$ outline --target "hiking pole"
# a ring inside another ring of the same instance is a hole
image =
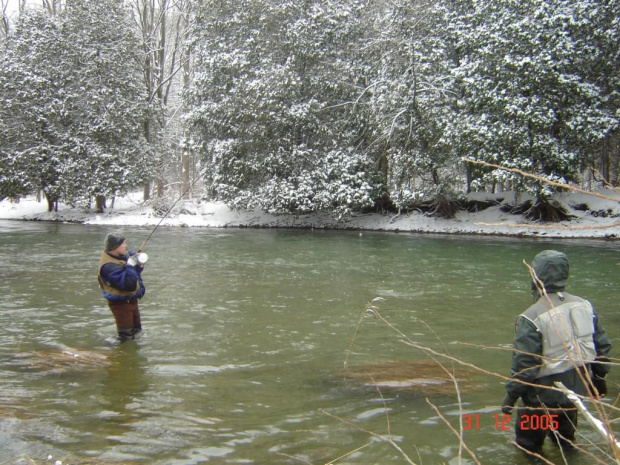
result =
[[[190,190],[194,185],[201,177],[203,173],[200,173],[190,184],[188,188],[183,191],[181,195],[177,198],[170,208],[166,211],[164,215],[146,239],[141,245],[136,253],[138,254],[143,250],[147,243],[164,220],[173,209],[176,205]]]

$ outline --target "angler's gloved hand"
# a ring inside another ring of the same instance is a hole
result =
[[[606,382],[605,378],[597,376],[595,373],[592,377],[592,383],[594,387],[598,393],[598,398],[602,398],[606,396],[608,391]]]
[[[502,413],[509,415],[511,414],[514,406],[518,399],[519,398],[514,398],[507,394],[503,400],[501,406]]]
[[[127,265],[137,267],[141,269],[145,266],[144,265],[148,259],[148,255],[146,253],[142,253],[138,252],[130,257],[127,261]]]

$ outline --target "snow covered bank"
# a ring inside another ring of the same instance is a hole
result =
[[[297,216],[289,215],[272,215],[258,211],[234,211],[221,203],[190,200],[180,202],[163,222],[161,226],[210,227],[259,227],[335,229],[347,229],[434,233],[576,238],[603,238],[614,239],[620,237],[620,194],[611,190],[601,190],[596,192],[611,198],[607,199],[580,193],[559,194],[556,198],[574,217],[573,221],[558,223],[538,223],[528,222],[521,216],[503,212],[499,204],[477,212],[460,211],[456,218],[451,220],[432,217],[417,212],[399,215],[374,213],[355,215],[345,222],[338,222],[327,213],[314,213]],[[156,226],[162,218],[154,213],[152,206],[141,201],[141,193],[135,193],[125,197],[116,199],[114,207],[101,214],[71,208],[61,204],[57,213],[48,213],[46,202],[38,202],[33,198],[24,198],[18,204],[5,200],[0,203],[0,219],[71,222],[106,225],[117,227],[132,225],[139,226]],[[505,193],[494,198],[504,198],[504,202],[514,202],[513,194]],[[472,194],[471,199],[484,200],[491,198],[490,194]]]

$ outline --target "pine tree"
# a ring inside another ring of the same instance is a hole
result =
[[[520,2],[505,0],[490,2],[474,0],[456,3],[461,7],[454,10],[452,26],[457,32],[460,61],[455,70],[462,96],[458,121],[460,138],[466,144],[463,152],[492,163],[517,168],[561,182],[568,182],[577,180],[591,147],[618,129],[618,119],[608,105],[608,93],[603,85],[605,72],[599,75],[602,48],[592,38],[600,34],[600,2],[566,2],[559,0],[527,0]],[[553,191],[547,184],[512,178],[501,171],[492,171],[482,182],[514,182],[536,196],[538,200],[545,200]]]
[[[458,191],[459,168],[452,147],[451,130],[455,97],[446,40],[446,24],[442,9],[438,9],[435,2],[422,2],[393,1],[380,3],[382,8],[377,9],[373,45],[367,52],[373,52],[375,61],[370,54],[366,57],[369,63],[376,62],[376,75],[368,90],[371,95],[373,126],[377,128],[375,144],[383,148],[384,173],[391,188],[391,198],[398,208],[420,207],[422,203],[446,200],[450,203],[452,196]],[[455,212],[451,209],[441,213],[451,216]]]
[[[143,123],[145,118],[146,96],[142,84],[137,41],[121,0],[81,1],[67,1],[66,7],[60,14],[52,16],[41,10],[26,13],[19,21],[14,38],[2,65],[2,93],[6,103],[0,114],[6,128],[3,161],[9,168],[2,183],[3,189],[14,191],[11,195],[43,191],[52,209],[61,198],[70,202],[88,204],[91,198],[118,194],[141,184],[149,175],[148,148],[144,141]]]
[[[298,212],[327,209],[340,213],[372,206],[380,186],[374,175],[373,161],[365,151],[355,147],[359,142],[359,127],[355,122],[354,102],[358,90],[351,85],[348,68],[352,63],[348,45],[357,33],[359,3],[341,0],[310,3],[287,1],[282,2],[252,1],[231,3],[204,2],[196,24],[201,34],[196,46],[195,79],[191,102],[193,108],[191,122],[210,173],[210,194],[237,206],[257,207],[274,212]]]
[[[66,158],[66,141],[61,126],[64,115],[63,96],[65,83],[62,68],[47,58],[62,56],[61,27],[57,18],[51,17],[42,12],[35,12],[22,17],[16,27],[15,35],[2,59],[0,70],[1,93],[4,105],[0,106],[2,161],[3,174],[0,188],[2,197],[22,195],[42,190],[48,199],[50,209],[55,205],[59,197],[61,188],[59,177]]]
[[[63,39],[71,46],[64,55],[70,82],[65,88],[68,95],[66,103],[70,121],[70,138],[76,142],[71,165],[66,166],[65,197],[70,200],[83,198],[112,196],[140,186],[148,179],[151,173],[149,162],[150,151],[144,136],[144,125],[147,114],[147,97],[143,83],[139,42],[129,18],[129,14],[120,0],[90,1],[76,1],[69,1],[63,14]]]

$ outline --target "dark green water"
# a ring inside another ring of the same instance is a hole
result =
[[[478,421],[463,438],[481,463],[528,463],[512,445],[513,431],[497,431],[494,419],[504,392],[501,379],[471,370],[460,390],[462,411],[454,390],[438,393],[433,388],[391,390],[364,387],[365,381],[345,382],[342,373],[346,360],[350,369],[396,361],[423,363],[431,359],[422,351],[402,343],[403,335],[415,343],[452,356],[493,373],[508,374],[515,316],[531,304],[528,273],[522,261],[549,247],[565,251],[571,261],[570,291],[592,300],[615,344],[619,348],[618,280],[620,244],[615,242],[508,239],[377,233],[265,230],[159,229],[146,247],[149,258],[144,275],[148,293],[141,303],[144,332],[140,340],[115,347],[109,344],[115,333],[114,322],[96,284],[97,262],[107,229],[102,227],[0,221],[0,414],[0,463],[16,463],[14,457],[25,456],[43,464],[49,455],[66,463],[92,460],[161,464],[240,463],[382,464],[407,462],[396,449],[375,439],[369,432],[390,436],[415,464],[475,463],[464,450],[459,462],[459,442],[432,406],[456,429],[461,412]],[[108,360],[104,366],[43,367],[31,354],[57,353],[60,346],[101,353]],[[148,236],[150,229],[124,228],[133,250]],[[368,303],[378,298],[375,304],[387,323],[369,314],[355,330]],[[620,370],[613,370],[609,380],[611,399],[617,396]],[[552,462],[563,463],[559,450],[547,444],[544,451]],[[596,434],[582,421],[583,440],[598,440]],[[568,463],[591,464],[591,459],[579,453]]]

